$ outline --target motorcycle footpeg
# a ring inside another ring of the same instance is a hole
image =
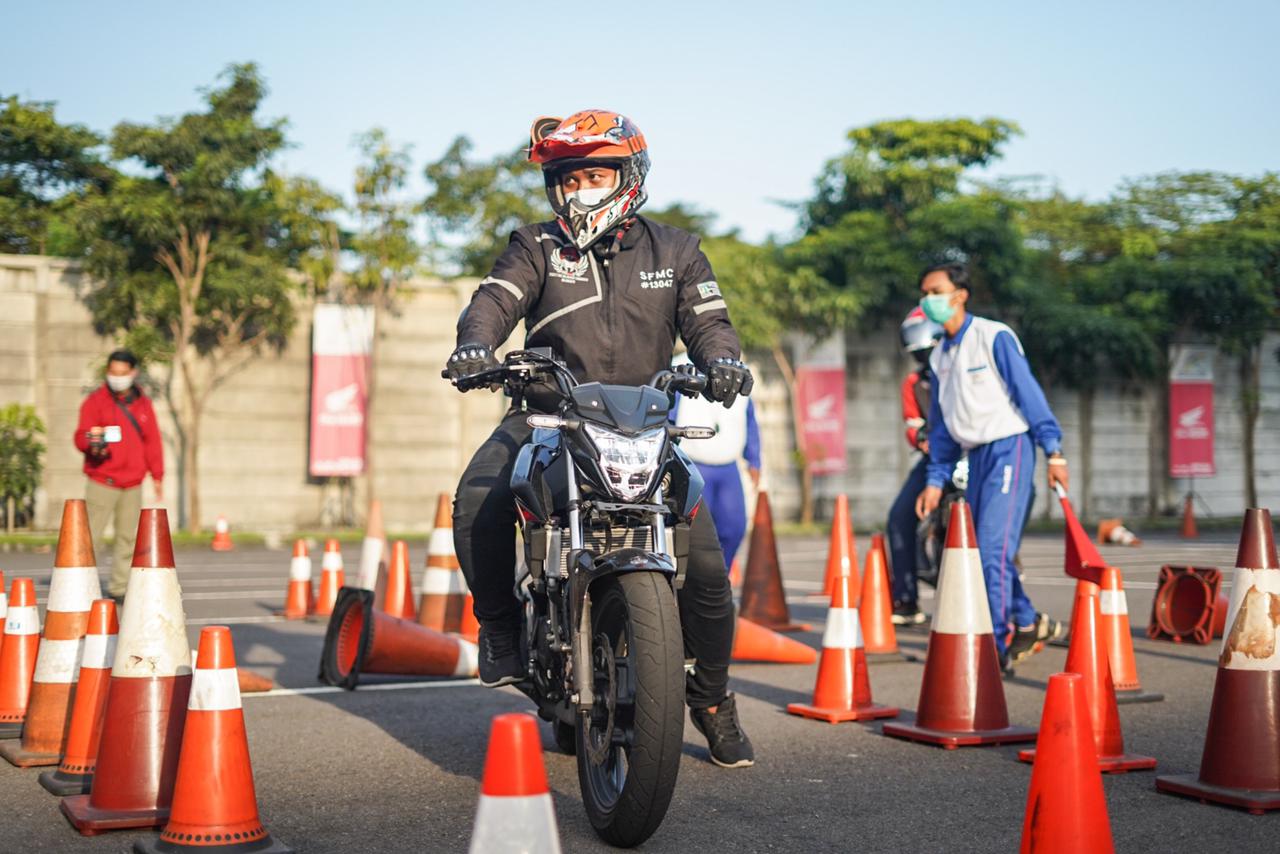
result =
[[[691,675],[695,672],[697,659],[695,658],[689,658],[684,660],[684,665],[683,665],[686,675]]]

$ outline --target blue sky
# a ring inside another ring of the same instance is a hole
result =
[[[272,88],[263,114],[288,117],[293,148],[281,159],[286,170],[310,174],[349,195],[356,133],[380,124],[396,141],[413,144],[415,185],[421,189],[421,167],[459,134],[469,135],[481,156],[521,143],[532,118],[596,105],[631,115],[649,139],[654,165],[649,180],[652,204],[691,201],[755,239],[790,232],[795,215],[773,201],[803,199],[823,162],[841,151],[848,128],[895,117],[996,116],[1017,121],[1024,131],[992,174],[1046,176],[1072,195],[1102,198],[1124,178],[1167,170],[1212,169],[1252,174],[1280,168],[1280,54],[1271,43],[1280,28],[1280,3],[948,3],[664,2],[584,5],[576,16],[568,3],[223,2],[213,4],[57,2],[11,4],[0,19],[0,93],[58,102],[58,117],[106,131],[118,120],[146,121],[198,108],[197,87],[210,85],[230,61],[257,61]]]

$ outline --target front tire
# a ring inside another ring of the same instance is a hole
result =
[[[578,772],[584,805],[592,826],[603,840],[617,847],[633,847],[645,841],[663,821],[674,791],[683,743],[684,695],[683,642],[674,593],[664,576],[653,572],[638,572],[602,578],[592,589],[592,662],[575,662],[576,666],[592,666],[596,698],[591,712],[580,716],[577,729]]]

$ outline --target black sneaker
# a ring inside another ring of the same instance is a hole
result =
[[[916,603],[895,603],[891,620],[894,625],[907,626],[915,626],[923,624],[927,619],[926,615],[920,610]]]
[[[707,738],[711,761],[718,766],[729,768],[750,766],[754,764],[754,753],[750,740],[742,730],[738,720],[734,694],[729,694],[716,708],[715,712],[705,709],[690,709],[690,715],[695,728]]]
[[[487,687],[497,687],[523,681],[526,677],[526,669],[521,652],[520,636],[522,626],[518,623],[497,622],[481,624],[478,635],[479,660],[478,665],[480,683]]]
[[[1020,663],[1043,649],[1046,642],[1056,639],[1062,635],[1062,624],[1042,612],[1037,614],[1036,623],[1029,627],[1016,629],[1006,651],[1006,657],[1009,666]]]

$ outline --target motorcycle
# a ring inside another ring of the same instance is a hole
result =
[[[703,480],[677,443],[682,439],[710,438],[716,431],[705,427],[676,427],[667,421],[677,393],[693,396],[705,390],[707,379],[691,365],[657,372],[647,385],[636,387],[578,382],[546,347],[511,352],[499,367],[455,381],[460,390],[503,384],[518,408],[531,386],[558,401],[555,414],[529,414],[532,437],[518,452],[511,478],[524,545],[524,563],[514,584],[524,607],[524,651],[528,676],[515,686],[536,703],[539,716],[551,724],[557,746],[576,757],[583,804],[596,834],[612,845],[631,848],[647,839],[663,821],[674,791],[682,749],[686,663],[676,598],[688,565],[691,524],[699,508]]]

